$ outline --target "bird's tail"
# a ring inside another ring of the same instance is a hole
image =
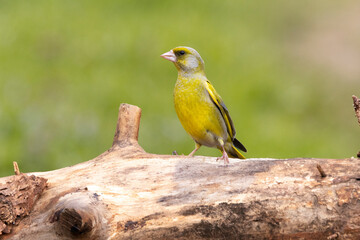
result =
[[[247,152],[247,151],[243,144],[239,142],[236,138],[234,138],[233,143],[228,149],[225,148],[229,156],[234,158],[245,159],[245,158],[240,152],[237,148],[245,152]]]
[[[237,148],[245,152],[247,152],[247,150],[243,144],[235,138],[233,140],[233,145]]]
[[[230,157],[234,158],[245,159],[245,158],[236,147],[232,145],[231,148],[226,150],[226,151],[229,156]]]

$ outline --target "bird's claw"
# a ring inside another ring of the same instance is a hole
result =
[[[229,160],[227,153],[224,151],[222,156],[217,158],[216,161],[220,160],[224,160],[224,163],[225,165],[230,163]]]

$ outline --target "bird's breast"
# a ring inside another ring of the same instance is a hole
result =
[[[176,83],[174,91],[174,97],[175,109],[179,119],[184,128],[192,137],[196,141],[203,145],[209,146],[213,146],[217,145],[217,138],[227,138],[227,133],[225,124],[219,112],[210,98],[205,87],[203,80],[199,79],[181,79],[179,78]]]

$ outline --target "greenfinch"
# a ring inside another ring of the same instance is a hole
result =
[[[174,90],[174,98],[175,110],[182,125],[188,134],[192,137],[195,142],[195,148],[188,156],[192,156],[202,145],[217,148],[222,152],[222,157],[218,158],[224,161],[225,164],[229,163],[228,156],[242,159],[246,159],[238,150],[247,151],[243,144],[238,141],[235,137],[235,129],[227,108],[221,98],[205,75],[204,66],[204,62],[199,53],[194,49],[189,47],[179,46],[161,55],[163,58],[173,62],[178,71],[178,76]]]

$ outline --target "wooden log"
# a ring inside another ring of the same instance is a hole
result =
[[[30,173],[36,176],[47,179],[48,185],[28,216],[24,219],[8,233],[0,236],[1,239],[27,240],[40,239],[318,239],[360,239],[360,160],[356,158],[338,159],[230,159],[229,166],[217,161],[215,157],[198,156],[194,157],[148,154],[138,145],[137,141],[141,109],[130,105],[121,105],[113,145],[110,149],[94,159],[69,167],[47,172]],[[0,184],[11,181],[12,177],[0,178]]]

